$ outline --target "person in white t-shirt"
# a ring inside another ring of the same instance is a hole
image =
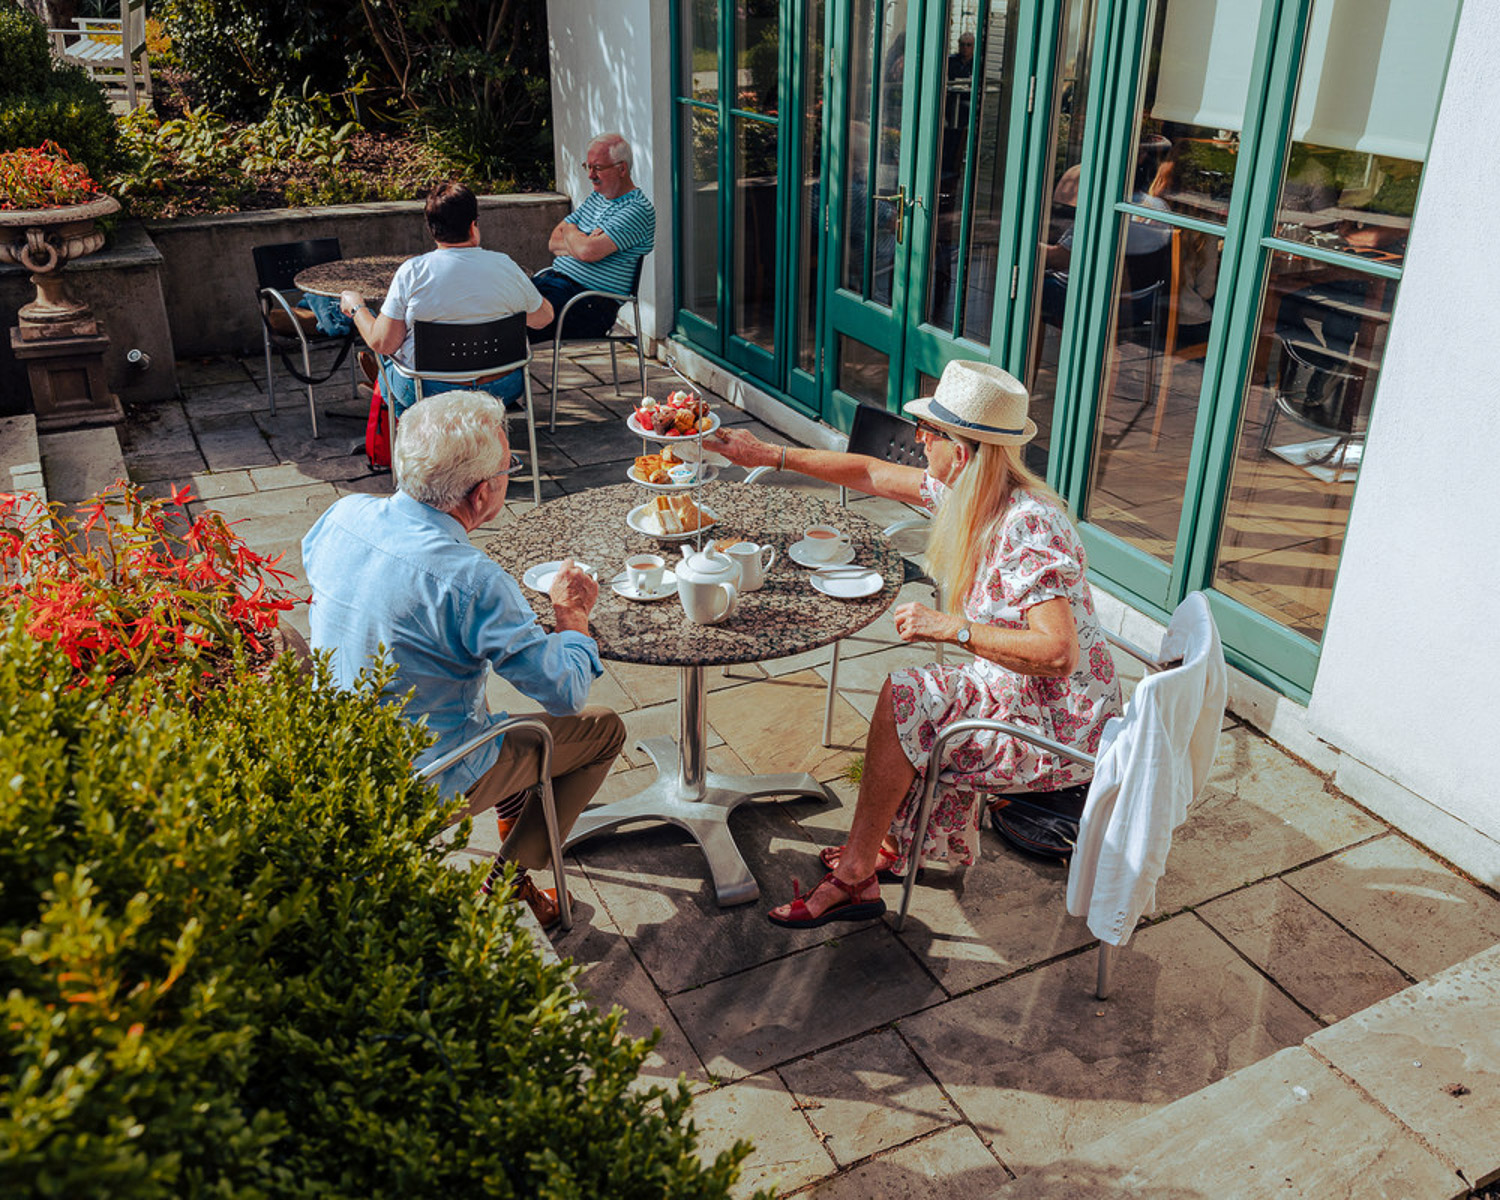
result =
[[[529,328],[544,327],[553,321],[553,308],[508,255],[480,248],[477,198],[465,185],[450,181],[435,186],[426,201],[425,216],[437,249],[401,263],[377,316],[357,291],[343,291],[339,304],[374,353],[412,367],[414,321],[421,320],[475,325],[524,311]],[[517,407],[523,392],[523,368],[478,382],[477,389],[499,397],[509,408]],[[414,381],[390,369],[383,373],[392,391],[398,417],[416,399]],[[425,396],[457,388],[476,390],[476,385],[423,382]]]

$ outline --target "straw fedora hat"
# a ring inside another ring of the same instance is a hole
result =
[[[902,406],[907,414],[970,441],[1006,445],[1020,445],[1030,442],[1037,434],[1037,425],[1027,415],[1029,397],[1025,386],[1007,371],[989,364],[954,360],[947,365],[932,396],[913,400]]]

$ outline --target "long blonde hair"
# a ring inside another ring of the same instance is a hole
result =
[[[966,598],[976,582],[976,576],[1016,491],[1025,490],[1067,509],[1060,497],[1022,461],[1021,447],[953,439],[969,449],[969,459],[951,485],[931,524],[924,561],[926,571],[940,586],[946,611],[961,615]]]

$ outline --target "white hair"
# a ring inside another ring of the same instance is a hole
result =
[[[392,456],[400,490],[427,506],[446,512],[458,506],[478,483],[500,474],[508,464],[507,413],[501,401],[485,392],[452,391],[425,398],[408,409],[398,422]]]
[[[596,146],[608,146],[611,162],[616,164],[623,163],[629,166],[632,162],[632,148],[623,135],[617,132],[607,132],[596,135],[589,143],[590,150]]]

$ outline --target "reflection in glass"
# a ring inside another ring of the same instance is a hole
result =
[[[837,372],[836,387],[860,401],[884,409],[886,404],[889,369],[889,356],[848,336],[840,334],[838,338],[839,351],[836,366]]]
[[[682,9],[685,28],[680,37],[681,56],[680,70],[684,94],[704,103],[716,104],[718,97],[719,35],[718,0],[687,0]]]
[[[887,0],[884,9],[881,78],[879,92],[879,119],[876,126],[876,154],[872,177],[875,190],[873,209],[874,242],[868,296],[879,304],[890,305],[892,298],[898,222],[905,220],[896,196],[899,185],[902,138],[902,109],[907,66],[906,57],[906,0]]]
[[[1084,508],[1087,519],[1163,562],[1172,562],[1202,386],[1202,359],[1207,339],[1207,313],[1199,323],[1188,320],[1196,315],[1185,299],[1188,293],[1188,264],[1198,258],[1212,265],[1199,268],[1216,279],[1221,240],[1146,219],[1124,217],[1113,304],[1113,317],[1098,416],[1090,485]]]
[[[779,0],[742,0],[736,5],[735,42],[739,72],[733,107],[746,111],[775,116],[778,110],[779,26]]]
[[[769,351],[774,350],[774,332],[777,254],[777,124],[748,118],[734,119],[736,155],[733,242],[735,249],[733,305],[733,332]]]
[[[1136,122],[1136,164],[1127,197],[1138,202],[1149,195],[1174,211],[1219,223],[1227,218],[1260,15],[1260,6],[1236,0],[1161,0],[1153,11],[1149,65]]]
[[[678,247],[682,293],[678,300],[681,308],[713,324],[718,324],[717,289],[719,254],[718,176],[719,130],[717,111],[685,103],[679,107],[680,164],[680,237]]]
[[[1287,239],[1344,251],[1369,261],[1401,264],[1442,84],[1458,0],[1390,0],[1378,5],[1357,5],[1338,0],[1315,0],[1310,15],[1278,214],[1278,234]]]
[[[998,241],[1014,56],[1012,29],[1017,0],[995,0],[979,43],[976,71],[976,20],[968,5],[951,10],[943,93],[943,121],[939,146],[926,321],[988,345],[998,267]],[[955,313],[955,298],[960,287],[965,295],[962,313]],[[975,152],[971,170],[968,163],[971,144]]]
[[[1038,437],[1027,447],[1026,462],[1045,476],[1055,393],[1063,306],[1072,250],[1072,229],[1075,218],[1085,126],[1085,103],[1088,94],[1096,0],[1065,0],[1060,15],[1059,69],[1051,102],[1052,152],[1047,184],[1052,198],[1039,246],[1031,322],[1030,359],[1026,381],[1031,395],[1030,414],[1040,427]]]
[[[797,367],[810,374],[816,374],[816,343],[818,304],[818,267],[822,233],[820,185],[824,71],[823,50],[824,0],[810,0],[806,14],[807,32],[803,58],[803,82],[804,108],[798,253],[795,351]]]
[[[1285,254],[1273,254],[1263,301],[1251,378],[1247,385],[1227,504],[1218,540],[1214,587],[1315,641],[1324,629],[1396,289],[1395,282]]]
[[[840,271],[840,285],[847,290],[863,294],[868,222],[869,191],[868,186],[870,146],[869,138],[871,105],[874,92],[872,75],[873,47],[878,0],[856,0],[853,7],[847,123],[844,136],[845,156],[843,211],[843,259]]]

